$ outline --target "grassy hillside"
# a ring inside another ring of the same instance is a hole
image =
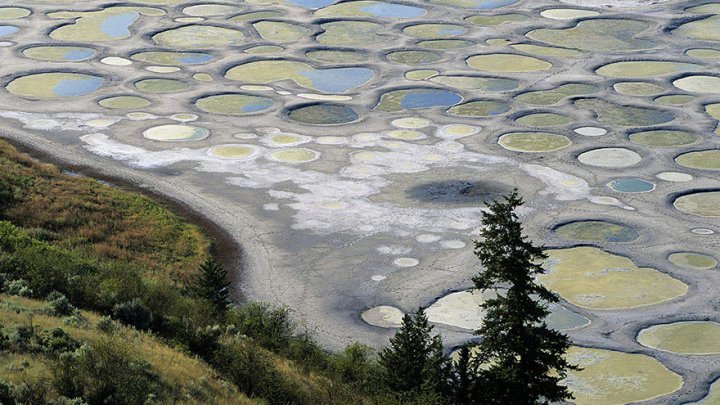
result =
[[[58,388],[63,386],[60,376],[62,349],[58,349],[59,333],[54,331],[61,330],[80,345],[110,351],[118,359],[126,358],[136,362],[145,361],[155,387],[151,391],[158,402],[250,404],[254,402],[238,392],[236,387],[219,377],[217,373],[202,361],[165,345],[156,337],[119,324],[89,311],[78,311],[70,317],[58,316],[50,303],[0,293],[0,322],[3,326],[2,334],[4,350],[0,354],[0,379],[12,385],[21,402],[28,402],[29,397],[41,398],[46,401],[57,401],[60,396]],[[99,367],[92,370],[102,376],[103,369]],[[54,342],[44,343],[48,336],[54,337]],[[106,375],[119,375],[111,370],[105,370]],[[87,392],[96,388],[90,383]]]
[[[93,180],[64,173],[57,167],[35,161],[0,140],[0,381],[0,403],[82,403],[69,400],[77,397],[90,404],[183,403],[222,403],[321,404],[393,403],[380,391],[373,349],[354,344],[340,354],[328,354],[317,345],[310,334],[292,321],[291,309],[260,303],[250,303],[224,308],[198,290],[201,264],[211,262],[211,240],[198,228],[147,197]]]
[[[91,259],[108,260],[130,264],[143,271],[144,277],[183,282],[187,282],[198,266],[208,258],[210,242],[198,227],[184,221],[161,205],[142,195],[107,186],[94,179],[67,175],[54,165],[40,163],[21,153],[6,142],[0,142],[0,217],[24,228],[34,235],[57,246],[81,253]]]

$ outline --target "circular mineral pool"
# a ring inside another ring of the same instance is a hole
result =
[[[285,149],[274,151],[270,154],[270,158],[275,161],[286,163],[304,163],[309,162],[315,160],[319,157],[319,153],[313,150],[302,148],[293,148],[289,149]]]
[[[714,257],[700,253],[690,252],[677,252],[669,255],[668,260],[675,265],[686,268],[704,270],[712,269],[716,267],[718,263]]]
[[[391,122],[392,125],[398,128],[411,129],[415,129],[424,128],[433,125],[431,121],[427,119],[418,117],[408,117],[406,118],[402,118],[396,119]]]
[[[434,40],[429,40],[421,41],[416,44],[419,47],[424,49],[441,50],[449,50],[465,48],[470,47],[475,45],[475,42],[469,40],[457,39],[438,39]]]
[[[716,149],[714,150],[710,150],[690,152],[682,154],[675,158],[675,161],[680,165],[688,168],[704,170],[720,170],[720,150]]]
[[[704,217],[720,217],[720,191],[711,191],[707,192],[698,192],[684,195],[677,198],[673,204],[678,210],[693,215]]]
[[[654,349],[678,354],[689,355],[707,355],[720,354],[720,323],[708,321],[684,321],[674,323],[657,325],[641,330],[637,337],[637,341],[644,346]]]
[[[685,54],[691,57],[705,59],[720,59],[720,50],[713,49],[707,48],[694,48],[686,51]]]
[[[231,160],[245,160],[257,155],[259,149],[252,145],[232,144],[227,145],[221,145],[213,147],[209,150],[209,154],[215,157]]]
[[[448,114],[459,117],[474,118],[495,116],[504,114],[511,110],[511,106],[508,104],[500,101],[488,100],[475,100],[454,106],[447,110]]]
[[[454,24],[430,23],[424,23],[422,24],[417,24],[408,26],[402,29],[402,32],[408,35],[415,37],[426,39],[443,38],[447,38],[463,34],[466,30],[463,26]]]
[[[117,96],[105,98],[99,101],[98,100],[98,104],[103,107],[110,109],[140,109],[145,108],[151,105],[150,101],[144,98],[136,96],[126,95],[128,96]]]
[[[31,10],[26,8],[18,7],[0,7],[0,20],[8,20],[21,19],[26,17],[31,14]]]
[[[568,372],[568,378],[564,381],[575,398],[572,402],[578,405],[619,404],[642,402],[667,395],[681,388],[683,384],[683,380],[681,376],[671,371],[659,361],[648,355],[574,346],[567,351],[566,358],[569,363],[578,365],[581,370],[573,370]]]
[[[395,259],[393,262],[396,266],[401,267],[413,267],[417,266],[419,263],[418,259],[413,258],[401,257],[402,258]]]
[[[540,59],[528,56],[513,54],[500,53],[494,54],[475,55],[467,59],[467,64],[474,69],[491,72],[504,73],[515,73],[539,71],[550,69],[552,65],[551,63]]]
[[[110,57],[106,57],[100,60],[100,62],[106,65],[113,66],[128,66],[134,63],[130,60],[121,57],[111,56]]]
[[[475,134],[479,132],[481,128],[479,127],[462,124],[452,124],[440,127],[437,135],[441,137],[453,139],[465,137]]]
[[[311,125],[337,125],[349,123],[357,120],[359,116],[352,108],[337,104],[312,104],[291,109],[288,113],[288,118],[293,121]]]
[[[634,133],[629,136],[630,141],[636,144],[652,147],[674,147],[687,145],[697,142],[697,136],[689,132],[674,130],[651,130],[649,131],[643,131]]]
[[[652,268],[639,267],[629,258],[613,254],[595,247],[583,246],[570,248],[545,250],[548,257],[544,265],[548,272],[538,276],[538,281],[551,290],[556,292],[567,301],[580,307],[596,310],[606,310],[627,309],[657,304],[683,296],[688,292],[688,285],[662,272]]]
[[[598,11],[578,9],[564,8],[560,8],[558,9],[551,9],[545,10],[540,13],[541,16],[547,18],[561,20],[567,20],[580,18],[587,17],[591,17],[601,15]]]
[[[219,49],[234,46],[244,45],[245,35],[238,30],[228,28],[206,25],[189,25],[161,32],[153,36],[153,40],[159,45],[176,49]]]
[[[688,63],[665,61],[622,61],[620,62],[614,62],[603,66],[596,70],[596,73],[603,76],[621,78],[647,78],[680,73],[694,70],[702,67],[696,64]]]
[[[640,236],[639,232],[631,227],[624,225],[598,220],[588,220],[567,223],[559,226],[553,231],[565,239],[593,242],[604,242],[625,243],[637,240]]]
[[[535,127],[545,127],[563,125],[571,122],[570,117],[564,115],[553,113],[532,113],[520,117],[515,120],[516,123],[526,126]]]
[[[616,191],[626,193],[641,193],[653,191],[655,188],[655,184],[651,182],[639,178],[627,177],[625,178],[621,178],[610,181],[607,185],[610,188]]]
[[[656,95],[662,93],[665,89],[661,86],[656,84],[643,82],[621,82],[613,84],[613,87],[616,92],[623,95],[634,96],[651,96]]]
[[[96,50],[92,48],[73,46],[38,46],[28,48],[22,51],[23,55],[33,59],[54,62],[81,62],[91,59],[96,56],[97,52]]]
[[[436,63],[442,59],[442,55],[437,53],[423,50],[403,50],[401,51],[396,51],[388,53],[385,57],[390,61],[396,63],[410,65],[419,65]]]
[[[201,17],[221,16],[231,14],[236,14],[242,10],[242,8],[232,5],[212,4],[198,4],[183,8],[182,13],[190,16]]]
[[[371,308],[361,314],[361,318],[367,323],[371,325],[386,328],[393,328],[401,326],[404,314],[401,310],[395,307],[382,305]]]
[[[578,156],[578,160],[585,165],[608,168],[623,168],[632,166],[640,163],[642,159],[640,155],[631,150],[623,148],[599,148],[582,153]]]
[[[376,110],[386,112],[397,112],[409,109],[421,109],[439,107],[449,107],[457,104],[462,101],[462,97],[458,94],[444,89],[424,88],[407,89],[391,91],[384,93],[375,108]]]
[[[587,127],[581,127],[574,129],[574,132],[580,135],[585,136],[592,137],[601,136],[607,134],[608,131],[606,129],[599,127],[593,127],[589,126]]]
[[[559,150],[571,145],[572,143],[567,137],[558,134],[539,132],[516,132],[502,135],[498,141],[501,146],[509,150],[520,152],[547,152]]]
[[[360,63],[368,60],[368,56],[366,52],[351,50],[329,49],[323,49],[319,50],[307,51],[306,56],[311,59],[320,62],[335,63]]]
[[[202,111],[215,114],[228,115],[242,115],[256,113],[270,108],[273,104],[273,100],[269,98],[245,94],[223,94],[204,97],[195,101],[195,106]]]
[[[689,92],[707,94],[720,94],[720,77],[704,75],[696,75],[692,76],[689,76],[673,81],[673,85],[678,88]]]
[[[143,79],[138,81],[134,84],[137,89],[145,92],[162,94],[178,92],[186,90],[190,87],[188,83],[180,80],[155,78],[151,78],[149,79]]]
[[[11,81],[7,86],[7,90],[11,93],[20,96],[34,98],[59,98],[83,96],[94,92],[101,88],[105,80],[101,77],[77,73],[45,73],[33,74],[17,78]]]
[[[656,175],[658,179],[670,182],[685,182],[693,180],[695,178],[691,175],[686,173],[676,172],[662,172]]]
[[[205,139],[210,135],[210,131],[205,128],[187,125],[180,125],[174,124],[172,125],[164,125],[150,128],[143,133],[144,137],[151,140],[167,142],[188,141],[197,141]]]
[[[692,102],[695,98],[694,96],[688,95],[674,94],[676,95],[667,95],[658,97],[654,100],[658,105],[671,106],[675,106],[684,105]]]

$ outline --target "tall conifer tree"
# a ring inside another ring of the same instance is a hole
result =
[[[486,313],[483,324],[475,333],[483,338],[477,345],[477,355],[474,360],[479,379],[473,396],[478,404],[545,404],[574,398],[566,387],[559,384],[569,370],[576,369],[574,365],[569,364],[563,356],[571,344],[567,336],[548,327],[544,320],[550,313],[546,304],[558,302],[559,296],[535,282],[536,275],[545,273],[540,263],[547,258],[541,247],[534,246],[525,234],[515,211],[525,203],[515,190],[501,201],[493,201],[488,211],[483,213],[483,227],[480,234],[481,239],[475,242],[475,253],[485,269],[472,279],[476,288],[481,291],[508,287],[503,293],[481,305]]]

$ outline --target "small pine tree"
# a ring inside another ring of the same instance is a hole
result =
[[[475,382],[475,378],[476,374],[473,369],[470,347],[466,345],[461,348],[457,359],[453,366],[454,372],[454,389],[453,391],[454,403],[460,405],[467,405],[472,404],[472,398],[473,386]]]
[[[218,313],[224,314],[231,302],[229,297],[230,293],[231,284],[228,280],[228,274],[221,264],[217,262],[214,259],[210,258],[200,266],[200,274],[195,281],[195,290],[198,296],[207,300],[212,303]]]
[[[475,242],[475,253],[485,268],[472,280],[480,292],[508,285],[507,292],[480,305],[486,312],[484,323],[475,333],[483,337],[474,360],[479,379],[474,395],[476,401],[485,404],[542,404],[573,399],[572,393],[558,382],[566,377],[567,371],[578,368],[565,360],[564,354],[571,344],[567,336],[548,327],[544,319],[550,314],[546,303],[558,302],[559,296],[535,282],[535,276],[544,273],[541,263],[547,257],[541,247],[534,246],[523,233],[523,229],[515,210],[525,203],[515,190],[501,201],[493,201],[487,212],[483,212],[482,240]]]
[[[390,339],[390,345],[381,351],[379,355],[379,362],[383,371],[382,378],[384,384],[390,391],[399,395],[401,399],[407,399],[442,395],[448,392],[450,373],[451,369],[449,360],[443,353],[442,338],[438,335],[431,336],[433,326],[429,325],[427,317],[423,308],[419,308],[414,315],[405,314],[400,330]]]

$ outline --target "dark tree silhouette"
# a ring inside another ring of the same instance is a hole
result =
[[[565,360],[564,354],[571,344],[567,336],[548,327],[544,319],[550,314],[546,304],[558,302],[559,296],[535,282],[535,276],[546,272],[541,266],[542,261],[547,258],[541,247],[534,246],[524,233],[515,210],[525,203],[515,190],[501,201],[495,200],[483,214],[483,227],[480,233],[481,239],[475,242],[475,252],[485,269],[472,279],[476,288],[481,291],[506,287],[505,292],[481,305],[486,312],[483,325],[474,333],[483,337],[477,345],[474,369],[478,376],[473,396],[476,402],[486,404],[541,404],[572,399],[572,395],[565,386],[559,384],[569,370],[578,369]]]
[[[442,339],[439,335],[431,335],[434,326],[429,325],[427,317],[423,308],[419,308],[414,315],[405,314],[401,328],[390,340],[390,345],[381,351],[378,358],[382,369],[382,380],[388,390],[398,395],[401,400],[417,401],[420,397],[425,400],[440,401],[441,397],[448,397],[450,390],[451,364],[449,358],[444,355]]]
[[[231,302],[229,297],[231,284],[228,279],[228,274],[221,264],[210,258],[200,266],[200,274],[196,279],[194,288],[197,295],[211,302],[218,313],[225,313]]]

